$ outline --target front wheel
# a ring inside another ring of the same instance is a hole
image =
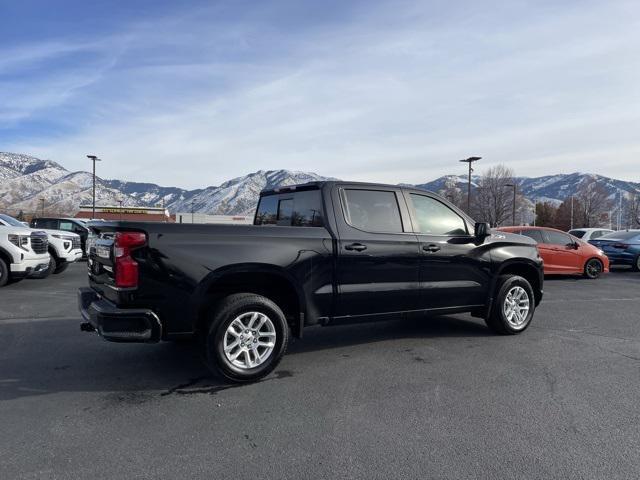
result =
[[[591,279],[596,279],[602,274],[603,270],[603,265],[601,261],[597,259],[593,258],[586,262],[584,269],[584,277]]]
[[[8,283],[9,279],[9,268],[6,262],[1,258],[0,259],[0,287],[4,286]]]
[[[635,262],[632,267],[633,270],[636,271],[640,271],[640,254],[637,258],[636,256]]]
[[[510,335],[518,334],[525,330],[530,324],[534,314],[535,304],[533,289],[526,279],[517,275],[503,275],[499,277],[497,288],[497,294],[488,317],[485,320],[488,327],[497,334]]]
[[[52,273],[55,274],[59,274],[65,271],[69,266],[69,262],[64,261],[59,261],[55,263],[55,267]]]
[[[288,326],[282,310],[271,300],[260,295],[247,293],[229,295],[220,302],[212,315],[205,341],[205,356],[207,364],[213,372],[235,382],[247,382],[259,380],[275,369],[285,352],[288,344]]]

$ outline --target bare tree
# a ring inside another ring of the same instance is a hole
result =
[[[493,226],[499,226],[509,219],[511,215],[513,207],[513,191],[506,186],[514,183],[513,172],[512,170],[503,165],[497,165],[484,172],[479,181],[478,187],[475,192],[474,204],[472,210],[475,216],[478,220],[490,223]]]
[[[636,195],[634,194],[630,200],[628,206],[628,216],[627,223],[630,229],[636,228],[640,227],[640,195]]]
[[[466,195],[457,185],[457,177],[446,177],[444,188],[439,190],[438,193],[443,197],[448,199],[452,203],[458,207],[461,208],[466,205]]]
[[[583,183],[583,184],[576,193],[576,197],[580,205],[578,212],[578,217],[582,227],[594,227],[598,226],[604,213],[608,211],[611,206],[611,201],[608,193],[605,187],[595,180]]]

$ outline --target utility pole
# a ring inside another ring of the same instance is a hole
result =
[[[44,217],[45,215],[45,198],[40,198],[41,204],[41,216]]]
[[[483,157],[470,157],[466,159],[458,160],[461,162],[468,163],[468,181],[467,204],[467,211],[466,213],[470,215],[471,185],[471,175],[473,171],[472,167],[472,163],[481,159]]]
[[[571,206],[570,225],[570,229],[573,229],[574,225],[574,197],[572,194],[571,199]]]
[[[194,208],[195,200],[192,200],[191,203],[191,212],[192,220],[192,224],[195,223],[194,220]]]
[[[512,225],[516,227],[516,201],[517,185],[514,181],[514,183],[505,184],[504,187],[509,187],[513,188],[513,197],[512,216]]]
[[[95,209],[96,205],[95,204],[96,182],[96,162],[98,161],[102,161],[95,155],[87,155],[87,159],[88,157],[93,163],[93,182],[92,205],[92,219],[95,219]]]
[[[119,209],[120,219],[122,222],[123,216],[122,207],[123,201],[124,200],[120,199],[118,200],[119,204]]]
[[[622,228],[622,190],[618,189],[619,198],[618,217],[618,230],[619,232]]]
[[[536,226],[537,212],[537,201],[538,200],[534,199],[534,205],[533,226]]]

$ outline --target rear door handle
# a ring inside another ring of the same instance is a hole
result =
[[[422,248],[424,251],[432,253],[439,251],[441,248],[441,247],[435,244],[430,244],[428,245],[424,245]]]
[[[355,251],[361,252],[367,249],[367,246],[363,244],[357,243],[352,243],[354,244],[347,245],[344,247],[346,250]]]

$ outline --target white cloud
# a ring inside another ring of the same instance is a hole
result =
[[[351,21],[320,25],[306,33],[277,31],[254,18],[242,24],[217,23],[203,13],[130,26],[112,38],[126,38],[106,60],[97,77],[84,84],[69,84],[52,92],[36,82],[46,97],[40,102],[37,91],[24,94],[27,115],[37,115],[38,109],[61,104],[75,113],[74,131],[58,137],[45,136],[10,142],[6,148],[58,160],[70,168],[88,168],[84,154],[97,153],[105,160],[100,166],[103,176],[191,187],[207,186],[256,169],[289,168],[345,178],[392,182],[416,182],[461,169],[455,160],[473,154],[484,156],[483,166],[505,161],[520,175],[537,175],[580,170],[637,180],[640,176],[640,142],[636,140],[640,124],[640,71],[638,17],[632,3],[610,2],[606,4],[558,5],[515,4],[505,7],[433,8],[407,4],[412,10],[383,5],[355,13]]]

